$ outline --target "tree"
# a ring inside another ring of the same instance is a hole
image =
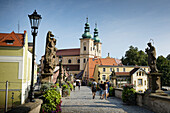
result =
[[[166,86],[170,86],[170,61],[163,57],[164,56],[159,56],[157,59],[157,64],[158,72],[163,74],[161,78],[162,78],[162,85]]]
[[[170,54],[168,54],[166,58],[168,59],[166,60],[170,60]]]
[[[144,54],[146,53],[141,50],[139,52],[137,47],[130,46],[128,51],[126,51],[125,56],[121,57],[123,58],[121,59],[123,64],[126,65],[135,65],[146,66],[147,64],[147,54]]]

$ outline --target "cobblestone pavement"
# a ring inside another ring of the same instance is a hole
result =
[[[113,97],[109,97],[108,100],[103,99],[102,101],[99,96],[98,94],[95,98],[96,99],[92,99],[92,95],[91,90],[89,87],[85,86],[81,86],[81,88],[79,91],[77,86],[76,88],[76,91],[72,91],[70,96],[62,98],[62,113],[154,113],[144,108],[137,106],[132,106],[126,105],[121,101],[123,100]]]

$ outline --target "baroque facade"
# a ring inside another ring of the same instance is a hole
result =
[[[91,58],[101,58],[101,50],[102,44],[98,36],[98,34],[97,23],[95,26],[94,33],[93,37],[92,34],[90,32],[90,24],[88,23],[88,19],[87,17],[87,22],[85,23],[84,32],[79,40],[80,40],[80,48],[68,49],[58,49],[56,53],[57,58],[56,59],[56,64],[59,64],[59,57],[62,57],[62,64],[65,70],[69,72],[69,74],[73,75],[74,77],[78,74],[82,72],[84,70],[87,63],[90,57]]]

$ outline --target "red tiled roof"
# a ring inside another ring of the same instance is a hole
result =
[[[80,54],[80,48],[77,48],[73,49],[63,49],[57,50],[56,55],[59,56],[79,56]]]
[[[15,33],[14,31],[10,33],[0,33],[0,46],[20,46],[20,47],[24,45],[24,38],[26,31],[23,32],[25,33]],[[13,44],[7,44],[6,40],[7,41],[12,41],[13,39]]]
[[[130,71],[130,75],[134,74],[139,68],[139,67],[135,68],[134,69]]]
[[[118,74],[118,76],[121,75],[129,75],[131,73],[127,72],[115,72],[117,76]]]
[[[93,78],[93,77],[95,66],[95,65],[99,64],[97,65],[113,65],[117,66],[118,65],[115,60],[114,58],[89,58],[89,78]]]

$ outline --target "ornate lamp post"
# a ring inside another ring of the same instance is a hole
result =
[[[59,86],[61,89],[61,85],[62,73],[62,56],[59,56]]]
[[[69,76],[69,67],[67,67],[68,74]]]
[[[28,16],[30,20],[31,27],[32,31],[31,30],[33,37],[33,44],[32,59],[32,71],[31,86],[30,87],[31,91],[29,97],[30,95],[30,101],[33,102],[34,100],[33,101],[34,96],[33,98],[34,94],[33,93],[34,86],[33,88],[34,74],[34,67],[35,53],[35,38],[37,35],[38,31],[38,27],[40,23],[41,18],[42,19],[41,15],[37,14],[36,10],[32,13],[34,14],[28,15]]]

